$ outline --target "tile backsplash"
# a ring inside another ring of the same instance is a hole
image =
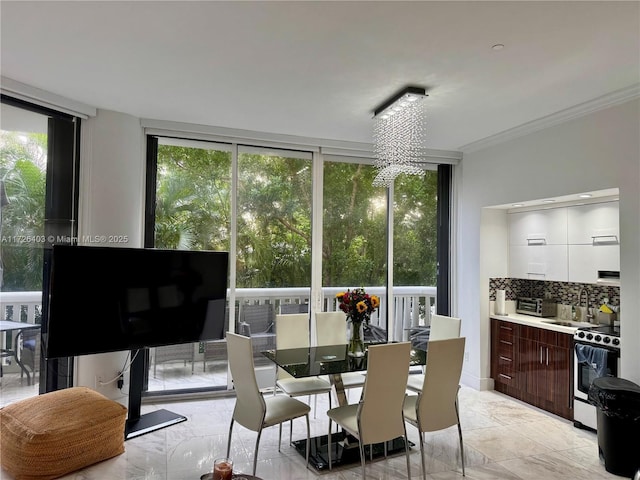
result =
[[[620,306],[620,287],[568,282],[554,282],[535,280],[504,278],[490,278],[490,300],[496,301],[496,290],[501,289],[505,290],[506,301],[515,300],[519,297],[554,298],[558,304],[573,305],[578,305],[580,301],[578,296],[582,288],[586,288],[589,296],[589,307],[597,308],[601,306],[605,298],[609,298],[609,305]],[[582,303],[583,307],[586,298],[583,293]]]

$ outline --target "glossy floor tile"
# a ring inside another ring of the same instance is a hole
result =
[[[594,433],[577,429],[570,423],[493,391],[480,392],[463,387],[460,392],[460,410],[463,429],[467,480],[503,479],[508,480],[552,480],[617,479],[622,478],[608,473],[598,459],[597,437]],[[143,405],[143,413],[161,408],[185,415],[188,421],[126,441],[124,454],[66,476],[64,480],[195,480],[211,469],[214,459],[225,455],[229,422],[236,399],[231,396]],[[306,468],[304,460],[288,443],[290,429],[287,424],[283,430],[281,450],[278,450],[278,426],[263,431],[258,458],[257,475],[265,480],[307,480],[312,479],[353,480],[362,478],[360,465],[320,472]],[[426,434],[425,457],[427,480],[462,479],[457,429],[453,427],[443,431]],[[231,455],[235,463],[235,471],[251,473],[256,434],[236,425],[232,438]],[[366,464],[368,480],[387,480],[408,478],[405,454],[398,455]],[[325,413],[328,407],[327,396],[317,398],[316,419],[311,414],[311,435],[326,435],[328,423]],[[417,445],[410,452],[411,478],[422,479],[422,471],[417,431],[407,425],[408,438]],[[305,438],[306,430],[304,419],[293,422],[293,439]],[[356,390],[349,393],[351,401],[359,397]],[[0,479],[14,480],[3,470]],[[301,398],[314,404],[314,398]]]

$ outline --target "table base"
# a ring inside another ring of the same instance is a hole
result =
[[[332,433],[332,467],[354,464],[360,464],[360,457],[358,445],[358,441],[351,435],[347,435],[343,432]],[[310,438],[310,442],[309,464],[317,470],[326,470],[329,468],[328,449],[328,435]],[[387,442],[387,455],[389,456],[400,453],[405,453],[405,441],[403,437],[399,437],[391,441]],[[372,456],[375,459],[384,457],[384,443],[370,445],[366,445],[364,449],[367,460]],[[293,445],[298,453],[304,458],[306,457],[306,439],[293,441]],[[410,448],[416,444],[409,441]],[[345,435],[349,443],[345,446]]]

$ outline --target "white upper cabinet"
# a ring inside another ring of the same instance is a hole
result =
[[[568,208],[568,244],[573,245],[611,245],[619,243],[619,201],[613,201],[609,202],[583,205]]]
[[[606,202],[514,213],[509,213],[509,275],[513,278],[536,279],[551,281],[566,281],[582,283],[597,283],[599,270],[620,271],[619,240],[619,201],[607,201]]]
[[[567,245],[567,207],[557,208],[524,212],[513,213],[509,214],[509,245],[535,246],[544,245]]]
[[[567,245],[538,245],[534,246],[516,245],[509,246],[509,277],[516,278],[550,281],[568,281],[568,276]]]
[[[597,283],[599,270],[620,271],[619,230],[619,201],[582,205],[569,208],[568,215],[569,269],[568,275],[571,282],[586,283]]]

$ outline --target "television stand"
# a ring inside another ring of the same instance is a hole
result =
[[[144,386],[145,370],[145,358],[147,349],[131,350],[131,355],[132,361],[130,373],[129,405],[128,414],[128,418],[125,425],[125,440],[129,439],[186,421],[187,417],[162,409],[145,414],[141,414],[141,406],[142,394]]]
[[[126,440],[182,422],[186,421],[188,417],[163,409],[161,409],[156,411],[141,415],[136,419],[127,419],[125,427],[125,440]]]

